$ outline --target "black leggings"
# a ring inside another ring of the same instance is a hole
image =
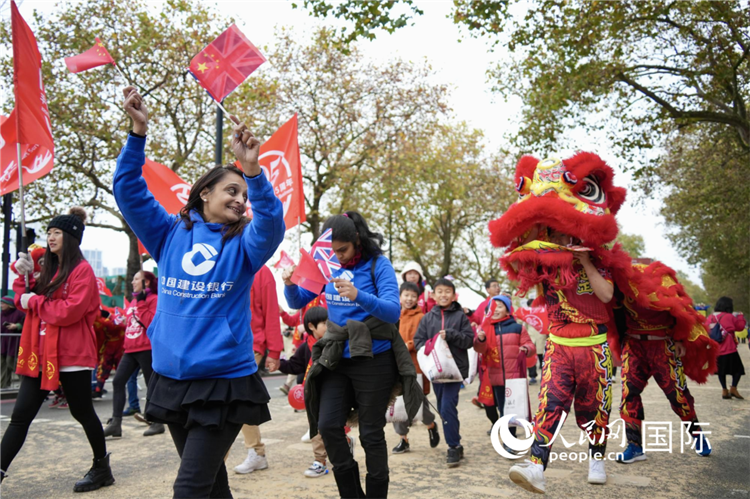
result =
[[[6,471],[22,447],[27,435],[29,427],[42,405],[49,391],[41,389],[41,377],[34,378],[26,376],[21,376],[21,384],[10,422],[3,436],[0,446],[0,468]],[[59,376],[66,397],[68,402],[71,415],[82,425],[92,449],[95,458],[99,459],[106,455],[106,445],[101,423],[93,407],[91,395],[91,370],[86,370],[72,372],[61,372]]]
[[[113,417],[122,417],[124,407],[126,400],[126,386],[130,377],[136,370],[139,365],[143,372],[145,382],[147,387],[152,373],[152,354],[151,350],[142,351],[124,354],[117,368],[116,374],[113,380],[113,387],[114,391],[113,398]]]
[[[242,425],[226,421],[222,430],[211,430],[197,424],[186,430],[181,424],[169,423],[168,428],[181,459],[179,470],[173,486],[174,498],[232,498],[231,494],[224,459],[240,431]]]
[[[731,386],[736,388],[742,375],[740,374],[733,374],[732,377],[732,381]],[[727,389],[726,384],[726,375],[718,375],[719,380],[721,385],[723,389]]]

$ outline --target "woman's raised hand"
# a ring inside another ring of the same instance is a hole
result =
[[[142,97],[133,86],[129,86],[122,90],[125,98],[123,107],[126,112],[131,118],[133,122],[133,133],[140,135],[146,135],[148,122],[148,112]]]
[[[239,121],[234,115],[229,117],[234,122],[233,131],[233,136],[231,142],[231,146],[234,153],[241,165],[246,176],[251,177],[256,176],[261,173],[260,166],[258,162],[260,143],[254,136],[244,123]]]

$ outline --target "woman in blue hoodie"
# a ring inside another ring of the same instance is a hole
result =
[[[193,186],[186,205],[178,215],[169,215],[154,198],[142,177],[148,120],[145,103],[134,87],[126,87],[124,108],[133,121],[133,129],[117,161],[113,192],[124,218],[159,266],[159,296],[156,314],[147,332],[152,345],[153,374],[148,387],[146,417],[152,421],[167,424],[182,461],[173,488],[175,497],[231,497],[224,459],[243,424],[258,425],[271,419],[267,404],[269,396],[259,375],[253,353],[253,338],[250,326],[250,289],[255,273],[272,255],[284,237],[283,207],[258,164],[259,142],[245,126],[233,117],[235,123],[231,146],[242,167],[222,166],[211,168]],[[244,215],[247,200],[252,203],[253,221],[249,221]]]
[[[361,443],[366,455],[367,469],[366,484],[368,497],[383,498],[387,496],[389,476],[388,469],[388,451],[384,432],[386,410],[399,370],[391,341],[373,338],[364,355],[352,355],[350,348],[352,341],[346,339],[340,361],[335,367],[324,368],[317,382],[319,393],[319,409],[317,426],[325,445],[341,497],[365,497],[360,480],[358,464],[354,459],[345,434],[344,427],[351,410],[357,408]],[[400,304],[396,275],[391,263],[382,253],[383,236],[370,231],[364,218],[357,212],[349,211],[343,214],[330,217],[325,223],[322,230],[332,229],[332,248],[342,267],[333,272],[331,282],[324,287],[329,317],[328,335],[335,326],[351,330],[354,324],[367,322],[369,328],[391,328],[400,318]],[[315,298],[316,294],[294,285],[290,280],[293,268],[283,274],[285,285],[285,297],[290,308],[300,309]],[[406,359],[412,366],[408,351],[404,348]],[[395,328],[397,339],[403,341]]]

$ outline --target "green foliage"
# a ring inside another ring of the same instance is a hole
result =
[[[332,16],[353,23],[353,28],[342,27],[337,41],[346,51],[346,46],[360,37],[371,40],[376,37],[374,30],[381,29],[391,34],[397,29],[407,26],[413,15],[420,15],[424,12],[414,4],[413,0],[346,0],[333,3],[326,0],[303,0],[302,5],[316,17],[323,18]],[[406,7],[412,12],[398,13],[398,5]],[[296,2],[292,4],[297,9]]]
[[[643,237],[637,234],[629,234],[620,232],[616,240],[622,244],[624,250],[634,258],[639,258],[644,256],[645,248],[645,243]]]
[[[690,264],[702,264],[704,272],[704,283],[712,301],[728,292],[721,291],[722,287],[732,289],[735,294],[734,298],[747,307],[750,302],[750,251],[747,238],[750,233],[750,185],[747,181],[750,161],[750,152],[740,147],[726,129],[715,126],[705,126],[679,135],[670,145],[656,174],[659,181],[669,188],[661,212],[672,231],[667,235]]]
[[[680,283],[684,288],[686,292],[693,300],[694,304],[698,305],[700,304],[713,305],[706,290],[698,284],[695,283],[689,278],[687,274],[681,271],[677,271],[676,275]]]

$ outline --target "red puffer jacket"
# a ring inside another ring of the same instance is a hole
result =
[[[526,378],[526,363],[519,362],[520,346],[526,347],[526,357],[536,356],[536,349],[524,326],[517,323],[513,317],[509,317],[503,321],[495,324],[495,340],[497,348],[493,350],[488,339],[481,340],[475,334],[474,343],[474,350],[483,355],[482,364],[488,370],[491,386],[505,386],[505,379]]]
[[[726,312],[716,312],[707,318],[705,326],[708,331],[712,329],[714,324],[719,321],[728,334],[720,344],[719,352],[719,356],[731,354],[737,350],[737,340],[734,332],[742,331],[747,325],[743,314],[734,315]]]
[[[146,332],[155,315],[157,304],[157,295],[149,294],[144,301],[138,301],[134,299],[130,304],[126,313],[126,327],[124,345],[124,349],[125,353],[131,353],[149,350],[152,348]]]

